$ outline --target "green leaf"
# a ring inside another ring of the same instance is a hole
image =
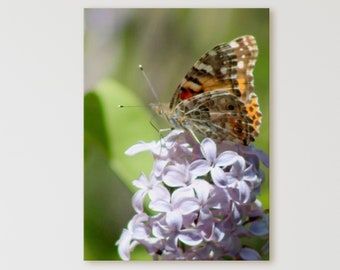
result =
[[[149,123],[151,116],[148,108],[143,106],[141,102],[134,93],[112,79],[105,79],[92,91],[87,93],[84,98],[84,260],[115,260],[120,259],[115,244],[119,238],[122,230],[134,214],[131,203],[132,194],[135,189],[132,184],[132,180],[137,179],[143,170],[148,175],[152,165],[152,157],[150,153],[141,153],[131,157],[124,154],[127,149],[141,140],[148,142],[159,137]],[[150,256],[142,250],[136,256],[140,259],[150,259]],[[118,108],[118,104],[129,105],[141,105],[137,108]]]
[[[141,153],[131,157],[124,154],[127,149],[141,140],[148,142],[158,138],[157,133],[150,124],[151,115],[149,109],[143,105],[141,101],[134,95],[134,93],[112,79],[106,79],[99,83],[94,90],[86,94],[85,98],[84,107],[85,123],[84,121],[85,137],[85,146],[87,141],[94,140],[100,149],[102,149],[109,159],[111,168],[125,184],[130,190],[134,190],[131,181],[139,176],[142,171],[148,174],[151,169],[152,163],[152,158],[150,153]],[[119,105],[132,105],[137,107],[118,108]],[[85,157],[86,155],[86,145],[85,147]]]

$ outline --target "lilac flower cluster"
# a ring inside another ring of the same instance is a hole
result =
[[[131,200],[136,213],[122,233],[120,238],[117,242],[119,254],[123,260],[130,260],[130,252],[140,243],[154,259],[173,260],[222,260],[226,259],[243,260],[259,260],[268,250],[269,219],[267,214],[262,208],[260,201],[256,199],[265,175],[259,168],[260,162],[269,167],[268,156],[261,151],[252,146],[231,145],[226,143],[216,144],[212,139],[206,138],[198,145],[187,132],[174,130],[166,137],[157,142],[146,143],[141,142],[133,146],[126,151],[126,155],[133,155],[143,151],[151,151],[155,160],[152,171],[149,177],[144,174],[132,182],[138,189]],[[250,239],[255,237],[260,238],[263,244],[261,247],[252,247],[249,243],[245,244],[243,239]]]

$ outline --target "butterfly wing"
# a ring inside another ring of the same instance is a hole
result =
[[[252,74],[258,53],[257,45],[254,36],[242,36],[228,43],[221,44],[216,46],[211,50],[206,53],[197,61],[189,72],[185,76],[177,88],[168,108],[173,109],[178,103],[201,93],[217,90],[227,91],[239,98],[242,102],[247,102],[251,93],[254,91],[253,78]]]
[[[250,114],[249,116],[247,105],[242,102],[238,97],[226,91],[215,90],[203,93],[192,97],[192,98],[184,100],[177,105],[175,109],[175,114],[180,116],[177,121],[185,128],[201,135],[215,139],[219,141],[230,141],[241,144],[247,145],[254,140],[259,133],[260,119],[256,112],[258,111],[257,98],[255,95],[251,98],[253,102],[253,111],[256,116],[254,119]]]

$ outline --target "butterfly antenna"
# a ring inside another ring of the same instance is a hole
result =
[[[144,106],[140,105],[119,105],[116,107],[121,108],[144,108]]]
[[[166,118],[169,122],[168,116],[165,113],[162,105],[149,79],[144,70],[142,65],[139,65],[139,69],[140,69],[151,91],[154,96],[156,101],[157,101],[157,104],[154,109],[154,106],[153,109],[157,114],[162,116]]]
[[[147,82],[147,83],[149,87],[157,102],[160,103],[160,101],[151,83],[144,70],[142,65],[139,65],[139,69],[141,70],[142,74]]]

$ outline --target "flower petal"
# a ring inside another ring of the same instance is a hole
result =
[[[189,170],[193,177],[195,177],[205,175],[209,172],[211,168],[211,164],[205,160],[201,159],[194,161],[189,165]]]
[[[252,222],[250,225],[249,230],[252,234],[259,236],[263,236],[268,234],[269,232],[269,227],[268,220],[266,219],[260,219],[260,220]]]
[[[142,240],[147,238],[150,234],[150,229],[145,226],[145,224],[141,223],[134,227],[133,235],[134,239],[138,240]]]
[[[257,252],[254,250],[250,248],[242,248],[239,254],[242,259],[247,260],[260,260],[261,258],[261,257],[258,252]]]
[[[224,171],[219,167],[215,167],[210,171],[212,179],[216,186],[223,188],[227,187],[228,181]]]
[[[164,159],[158,159],[156,160],[155,161],[155,162],[153,166],[153,172],[156,177],[160,176],[163,172],[164,168],[165,168],[169,161],[170,160]]]
[[[118,252],[121,258],[126,261],[129,260],[130,260],[130,243],[132,239],[132,235],[127,229],[123,229],[122,233],[119,239],[116,243],[117,246],[118,244]]]
[[[165,226],[159,222],[155,222],[152,227],[152,234],[157,238],[161,239],[165,238],[168,231],[168,226]]]
[[[236,183],[237,185],[238,179],[239,178],[237,178],[231,173],[227,173],[229,172],[225,173],[226,178],[228,185],[228,186],[233,187],[235,187]]]
[[[170,200],[170,195],[169,191],[165,187],[161,185],[156,185],[158,186],[154,186],[153,189],[150,190],[148,194],[151,201],[161,200],[169,202]]]
[[[177,211],[171,211],[166,214],[166,219],[165,219],[167,224],[172,228],[177,231],[180,230],[181,226],[182,226],[183,220],[181,213]]]
[[[125,151],[125,154],[129,156],[131,156],[144,151],[151,151],[157,147],[157,143],[155,141],[149,142],[151,143],[146,143],[142,141],[140,141],[140,142],[132,146]]]
[[[209,195],[212,188],[211,184],[204,180],[195,180],[192,185],[194,188],[196,195],[196,196],[201,203],[202,203],[208,200]]]
[[[202,236],[207,240],[210,240],[213,235],[215,224],[214,219],[210,210],[207,207],[202,209],[201,208],[198,220],[197,225],[200,231]]]
[[[251,151],[252,149],[252,153],[253,153],[258,157],[265,167],[269,168],[269,163],[270,163],[268,154],[265,153],[265,152],[260,149],[256,148],[257,147],[252,146]]]
[[[137,213],[142,213],[144,209],[143,207],[144,199],[144,198],[147,193],[145,190],[139,190],[133,195],[132,200],[132,205],[134,209]]]
[[[186,186],[186,180],[187,170],[186,166],[181,166],[183,165],[179,164],[176,166],[169,166],[168,165],[167,170],[163,178],[163,182],[167,185],[171,187],[178,187]]]
[[[250,165],[248,168],[247,167],[243,173],[243,177],[245,181],[254,182],[260,180],[253,169],[253,165]]]
[[[211,139],[209,138],[205,138],[201,143],[201,151],[206,160],[210,162],[211,164],[216,158],[216,151],[217,151],[215,142]]]
[[[189,245],[190,246],[195,246],[201,243],[203,239],[202,238],[198,230],[192,229],[183,229],[185,230],[181,230],[178,236],[178,239],[185,244]]]
[[[190,187],[184,187],[174,190],[174,191],[171,196],[171,201],[174,205],[183,200],[187,199],[191,199],[195,198],[195,195],[193,189]]]
[[[176,209],[180,210],[182,214],[186,215],[192,213],[200,208],[200,205],[198,201],[194,198],[188,198],[183,200],[177,204],[177,208]]]
[[[166,212],[171,211],[172,208],[168,201],[160,200],[154,200],[156,201],[151,201],[149,204],[149,208],[154,211],[162,212]]]
[[[245,203],[249,201],[250,195],[251,190],[250,189],[246,182],[242,181],[241,180],[238,184],[239,197],[239,201],[243,203]]]
[[[229,204],[229,196],[226,189],[222,189],[218,187],[214,186],[216,187],[211,191],[211,198],[210,196],[208,203],[207,201],[207,205],[209,208],[220,209],[227,209],[230,207]]]
[[[222,152],[217,158],[215,162],[215,166],[217,166],[224,167],[230,165],[234,163],[236,158],[239,156],[236,152],[230,151],[224,151],[226,152]]]
[[[143,189],[147,188],[147,187],[149,183],[148,179],[144,173],[142,173],[138,179],[133,181],[132,184],[138,188]]]
[[[233,165],[231,171],[235,174],[239,175],[243,175],[243,173],[246,168],[246,164],[245,159],[240,156],[237,157],[239,158],[237,158],[235,163]]]

